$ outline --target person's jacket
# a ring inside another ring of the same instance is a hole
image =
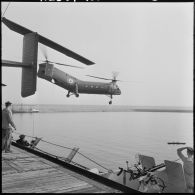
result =
[[[7,110],[9,109],[4,108],[2,111],[2,129],[10,129],[10,125],[14,128],[16,129],[16,127],[14,123],[12,118],[12,114],[11,111]]]
[[[24,146],[29,146],[30,145],[27,140],[18,139],[17,141],[16,139],[16,143],[17,143]]]

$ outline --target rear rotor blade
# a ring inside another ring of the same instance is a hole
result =
[[[75,68],[78,68],[83,69],[83,67],[82,67],[71,65],[61,63],[49,61],[46,61],[52,63],[59,65],[66,66],[67,66]]]
[[[123,80],[117,80],[121,82],[136,83],[143,83],[145,81],[135,81],[131,80],[133,81]]]
[[[109,80],[113,82],[119,82],[117,81],[121,82],[134,83],[139,83],[141,82],[131,81],[125,81],[112,78],[114,79],[111,79],[100,77],[89,75],[84,75],[86,76],[99,79],[105,80]]]
[[[114,72],[112,72],[113,80],[117,80],[116,79],[119,74],[119,72],[112,71]]]
[[[98,77],[90,75],[86,75],[86,76],[95,78],[100,79],[107,80],[111,80],[112,82],[112,79],[102,78],[104,77]]]

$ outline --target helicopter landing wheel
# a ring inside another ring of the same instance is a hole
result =
[[[79,94],[76,94],[76,97],[79,97]]]
[[[70,94],[67,94],[66,97],[69,98],[70,96]]]
[[[112,101],[109,101],[110,106],[112,103]]]

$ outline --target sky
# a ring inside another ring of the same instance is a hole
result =
[[[86,66],[77,61],[47,47],[49,60],[84,67],[84,69],[76,69],[67,67],[57,66],[57,68],[82,80],[101,81],[84,76],[87,74],[111,78],[113,70],[119,72],[118,79],[131,82],[117,82],[122,92],[120,96],[114,96],[113,105],[150,106],[167,106],[192,107],[193,103],[193,3],[93,3],[68,3],[12,2],[5,14],[5,17],[60,44],[96,63],[91,66]],[[35,95],[25,98],[21,97],[21,68],[2,67],[2,82],[8,86],[2,88],[2,102],[9,101],[14,103],[43,104],[108,105],[109,97],[102,95],[93,95],[81,94],[79,98],[73,96],[66,98],[67,91],[40,78],[37,78],[37,90]],[[23,36],[12,31],[2,24],[2,59],[9,60],[22,61],[22,52]],[[3,13],[8,3],[3,1],[1,10]],[[38,55],[39,60],[45,60],[39,48]]]

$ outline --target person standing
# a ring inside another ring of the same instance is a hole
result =
[[[2,151],[6,150],[4,151],[7,153],[11,152],[10,148],[11,148],[12,131],[12,129],[15,129],[16,131],[16,126],[14,122],[13,123],[12,114],[12,103],[8,101],[8,102],[5,103],[5,107],[2,111]]]
[[[193,158],[194,152],[193,148],[189,147],[183,147],[178,149],[177,148],[177,153],[180,158],[183,162],[183,167],[184,173],[186,184],[186,192],[191,193],[195,192],[194,191],[194,162]],[[187,157],[185,157],[182,153],[183,149],[184,150],[187,149]]]

